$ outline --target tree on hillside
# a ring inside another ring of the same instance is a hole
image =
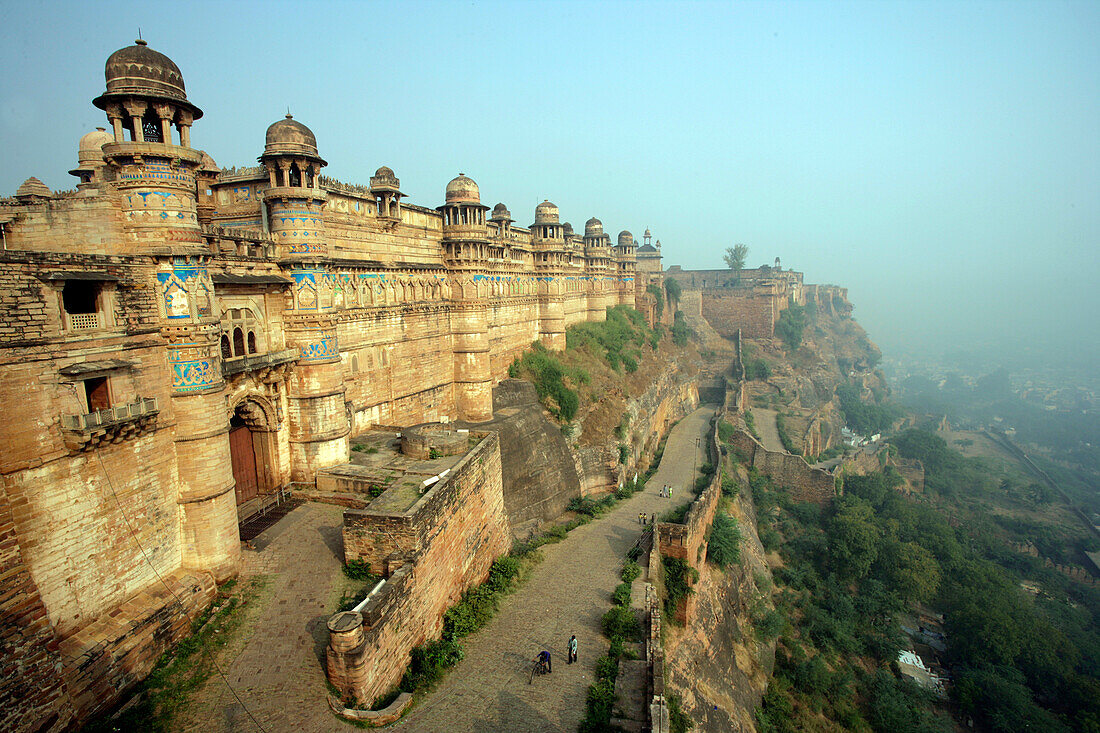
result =
[[[738,244],[734,246],[727,248],[723,257],[727,265],[731,270],[738,271],[744,268],[745,263],[748,251],[748,247],[743,244]]]

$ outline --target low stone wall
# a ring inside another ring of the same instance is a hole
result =
[[[503,499],[499,442],[496,433],[490,433],[455,466],[451,474],[431,488],[410,510],[401,514],[354,510],[344,512],[345,560],[362,559],[387,577],[358,611],[339,613],[329,621],[330,642],[325,654],[328,680],[345,696],[366,705],[396,686],[409,662],[411,649],[441,634],[443,613],[470,587],[485,580],[492,563],[510,549],[511,539]]]
[[[782,452],[769,452],[753,438],[751,434],[740,428],[735,431],[732,444],[747,464],[755,467],[758,471],[771,477],[775,482],[791,488],[794,499],[822,504],[830,502],[836,495],[834,476],[823,470],[813,468],[801,457]]]

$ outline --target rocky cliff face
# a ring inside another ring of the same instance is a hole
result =
[[[859,324],[850,317],[819,312],[814,322],[804,330],[802,346],[794,351],[786,349],[778,339],[754,339],[746,343],[746,361],[763,360],[770,368],[770,376],[749,381],[746,386],[750,405],[767,405],[782,412],[787,433],[794,447],[807,456],[816,455],[839,444],[844,421],[836,395],[837,387],[851,380],[860,384],[867,398],[889,394],[884,376],[874,368],[880,358],[880,353]]]

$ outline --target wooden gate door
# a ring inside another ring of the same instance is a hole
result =
[[[252,431],[244,425],[230,429],[230,441],[232,468],[236,486],[236,503],[240,505],[255,497],[258,491],[257,471]]]

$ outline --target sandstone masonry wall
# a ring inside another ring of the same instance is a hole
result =
[[[822,470],[810,467],[802,457],[789,454],[768,451],[755,440],[752,435],[742,429],[737,429],[731,442],[748,464],[770,477],[779,484],[789,486],[793,491],[793,496],[800,501],[810,501],[821,504],[829,503],[835,495],[835,481],[832,475]]]
[[[361,558],[389,576],[360,612],[355,612],[342,632],[337,620],[345,614],[337,614],[330,623],[330,644],[326,652],[328,679],[343,692],[367,703],[396,686],[409,661],[411,648],[440,635],[444,611],[458,601],[464,591],[486,578],[491,564],[511,547],[502,489],[499,439],[491,432],[455,468],[452,475],[432,488],[407,513],[397,515],[358,510],[345,511],[344,538],[346,560]]]
[[[692,503],[682,524],[664,522],[657,524],[657,535],[660,554],[683,560],[696,570],[700,570],[705,562],[707,534],[716,512],[721,493],[721,471],[716,469],[711,482]],[[720,453],[717,430],[718,421],[714,420],[707,441],[707,460],[717,467]],[[679,623],[686,625],[692,621],[695,606],[693,594],[688,594],[676,610],[676,617]]]

